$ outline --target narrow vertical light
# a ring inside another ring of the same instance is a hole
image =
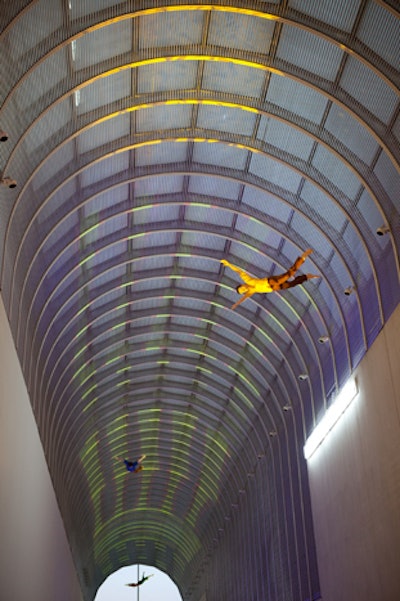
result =
[[[338,421],[357,394],[358,392],[356,381],[353,378],[347,381],[332,404],[327,410],[321,421],[316,426],[308,438],[304,446],[304,455],[306,459],[309,459]]]

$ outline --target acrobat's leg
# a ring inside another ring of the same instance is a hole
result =
[[[303,283],[308,280],[307,275],[300,275],[290,281],[285,281],[280,284],[280,289],[282,290],[294,287]]]
[[[312,253],[312,249],[307,249],[302,255],[298,257],[294,263],[287,271],[282,274],[276,276],[272,276],[268,278],[270,283],[273,288],[275,288],[274,283],[278,289],[283,289],[283,283],[293,277],[295,273],[299,270],[301,266],[305,261],[308,256]],[[287,288],[287,286],[284,287]]]
[[[251,276],[241,269],[230,263],[226,260],[224,259],[220,262],[224,265],[228,267],[237,273],[238,273],[241,278],[243,282],[248,283],[254,280]]]
[[[299,276],[298,276],[292,280],[284,282],[280,285],[280,290],[291,288],[295,286],[299,285],[310,279],[317,278],[321,277],[320,276],[311,274],[303,274]]]

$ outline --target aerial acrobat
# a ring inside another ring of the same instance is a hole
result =
[[[144,572],[142,578],[135,583],[130,583],[125,585],[127,586],[134,587],[138,587],[151,577],[154,575],[152,574],[148,576],[146,576],[145,577]]]
[[[237,293],[244,295],[231,307],[234,309],[245,300],[256,293],[269,293],[294,287],[310,279],[319,277],[321,276],[310,274],[303,274],[291,279],[309,255],[313,252],[312,249],[307,249],[302,255],[298,257],[292,266],[285,272],[281,274],[264,278],[253,278],[243,270],[230,263],[226,260],[222,258],[221,263],[238,273],[244,283],[236,287]]]
[[[142,455],[140,458],[135,461],[128,461],[130,460],[119,458],[121,457],[116,457],[117,460],[125,462],[124,463],[126,468],[128,472],[136,473],[142,470],[143,469],[142,462],[146,457],[146,455]]]

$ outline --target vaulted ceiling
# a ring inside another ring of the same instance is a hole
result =
[[[277,447],[283,462],[299,466],[299,481],[286,469],[293,505],[304,502],[306,478],[302,448],[308,433],[367,350],[399,302],[400,104],[399,100],[400,14],[397,0],[224,0],[204,1],[16,0],[0,4],[0,128],[8,139],[0,144],[0,230],[1,290],[58,499],[87,600],[107,575],[123,564],[141,562],[166,570],[190,599],[197,568],[211,562],[233,510],[238,508],[250,473],[260,478],[259,461],[275,464]],[[224,258],[258,278],[280,273],[308,248],[314,249],[301,271],[321,276],[291,290],[251,297],[233,311],[239,277],[220,263]],[[116,457],[134,458],[146,453],[143,473],[129,475]],[[313,545],[310,530],[304,543]]]

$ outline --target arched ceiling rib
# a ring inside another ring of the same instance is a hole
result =
[[[291,0],[140,1],[84,0],[22,0],[2,5],[0,36],[0,125],[10,136],[0,147],[0,174],[17,179],[16,190],[0,186],[0,230],[1,290],[86,599],[90,599],[104,577],[124,563],[147,563],[167,571],[190,600],[199,601],[202,581],[230,533],[246,531],[243,511],[261,490],[271,555],[293,598],[315,597],[315,562],[302,443],[324,409],[367,350],[399,301],[400,77],[400,26],[398,2],[378,0],[319,1]],[[284,271],[308,248],[314,249],[301,271],[321,276],[295,289],[250,299],[233,311],[238,277],[219,263],[224,257],[259,278]],[[146,453],[146,468],[137,479],[128,478],[115,457],[133,457]],[[388,225],[389,233],[377,237],[377,228]],[[267,493],[263,477],[270,473]]]

